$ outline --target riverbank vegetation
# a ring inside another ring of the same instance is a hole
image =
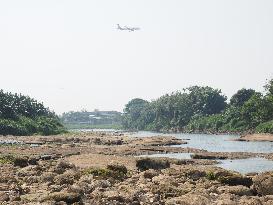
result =
[[[55,113],[51,111],[47,108],[41,103],[27,96],[5,92],[2,90],[0,90],[0,135],[29,135],[38,134],[45,135],[58,134],[66,131],[61,123],[60,123],[59,119]]]
[[[60,116],[61,121],[66,128],[69,129],[120,129],[122,128],[121,121],[122,116],[121,118],[122,113],[115,111],[104,111],[94,110],[93,112],[89,112],[85,110],[81,110],[83,111],[72,111],[64,113]]]
[[[227,97],[222,93],[220,89],[216,89],[206,86],[207,87],[194,86],[169,94],[164,95],[157,99],[150,102],[139,98],[133,99],[125,106],[123,118],[123,124],[124,128],[129,129],[143,130],[164,131],[202,132],[212,133],[243,132],[273,133],[273,78],[264,86],[265,90],[264,94],[251,89],[240,89],[232,96],[229,102],[227,102]]]

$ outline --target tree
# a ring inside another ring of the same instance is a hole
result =
[[[55,134],[63,132],[64,130],[63,126],[60,123],[59,119],[54,112],[52,112],[42,104],[31,98],[20,94],[14,94],[0,90],[0,134],[7,135],[7,134],[18,135],[30,135],[35,133],[46,134]],[[41,118],[43,118],[42,122],[45,126],[49,126],[46,133],[44,131],[38,123]]]
[[[140,117],[142,112],[144,109],[149,103],[148,101],[139,98],[135,98],[130,101],[125,105],[124,112],[123,125],[127,128],[139,129],[140,125],[139,124]]]
[[[264,87],[267,93],[267,95],[269,95],[273,96],[273,77],[272,79],[268,81],[266,85]]]
[[[241,113],[244,120],[246,121],[250,128],[254,128],[260,124],[261,123],[271,120],[273,115],[273,106],[271,102],[260,93],[256,93],[246,102],[243,105]]]
[[[197,86],[193,86],[185,89],[189,91],[190,106],[192,106],[192,108],[195,112],[195,114],[208,115],[215,114],[219,113],[225,109],[226,105],[226,96],[223,95],[219,89],[214,89],[208,86],[204,87]]]
[[[232,96],[230,100],[230,105],[237,107],[240,107],[247,101],[256,93],[255,90],[251,89],[246,89],[244,88],[239,90],[238,89],[237,93]]]

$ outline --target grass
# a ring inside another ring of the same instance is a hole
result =
[[[15,157],[12,155],[1,155],[0,158],[0,164],[10,164],[14,163]]]
[[[84,173],[85,174],[92,174],[95,178],[100,179],[107,179],[111,178],[117,180],[123,180],[126,176],[127,178],[127,173],[128,171],[126,167],[122,165],[108,165],[107,168],[90,168],[85,170]]]

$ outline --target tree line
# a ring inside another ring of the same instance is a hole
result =
[[[109,128],[116,129],[121,128],[121,118],[122,113],[115,111],[103,111],[95,110],[91,112],[85,110],[81,110],[83,111],[71,111],[63,113],[60,117],[61,122],[63,123],[65,127],[72,129],[89,129],[100,128],[105,129]]]
[[[254,132],[273,133],[273,79],[270,79],[264,87],[265,93],[258,92],[252,89],[240,89],[231,97],[229,102],[227,102],[227,97],[222,93],[220,89],[216,89],[206,86],[192,86],[183,90],[164,95],[150,102],[139,98],[132,99],[125,105],[122,123],[125,129],[141,130],[164,131],[200,132],[212,133],[243,132]]]
[[[21,95],[16,93],[14,94],[0,90],[0,135],[25,135],[40,134],[44,135],[57,134],[64,132],[65,130],[59,119],[55,113],[51,111],[47,108],[41,103],[33,99],[28,96]]]

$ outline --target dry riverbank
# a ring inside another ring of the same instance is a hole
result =
[[[118,205],[129,204],[134,205],[147,204],[160,205],[169,204],[199,205],[210,204],[214,205],[239,204],[251,205],[256,204],[273,204],[272,190],[273,182],[273,172],[259,175],[254,173],[248,176],[243,176],[238,173],[228,171],[214,166],[217,162],[213,159],[225,158],[230,159],[253,157],[261,155],[253,153],[212,153],[202,150],[190,148],[172,147],[167,145],[175,145],[184,144],[185,142],[176,138],[163,136],[142,138],[123,136],[112,134],[91,132],[93,133],[79,133],[56,136],[28,136],[24,137],[0,136],[0,141],[8,143],[0,145],[0,200],[2,204],[34,204],[51,205],[71,204]],[[140,155],[154,154],[157,153],[195,153],[193,159],[177,159],[159,158],[155,159],[136,157]],[[270,158],[273,154],[263,154],[264,157]]]
[[[240,138],[234,140],[237,141],[262,141],[273,142],[273,134],[248,134],[246,135],[240,137]]]

